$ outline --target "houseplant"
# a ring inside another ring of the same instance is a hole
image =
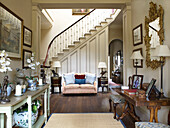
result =
[[[36,84],[38,80],[36,79],[38,78],[34,78],[34,75],[32,73],[33,70],[36,70],[37,66],[41,63],[35,61],[35,57],[34,59],[35,55],[35,52],[34,54],[33,52],[31,57],[27,59],[28,66],[30,69],[30,76],[26,76],[27,81],[30,88],[35,89],[36,89]]]
[[[8,55],[5,51],[4,49],[0,54],[0,63],[1,67],[0,68],[0,72],[4,73],[4,77],[1,87],[1,103],[3,103],[10,102],[10,101],[7,97],[7,90],[11,90],[6,88],[8,88],[8,84],[9,82],[7,73],[8,71],[12,71],[11,67],[9,67],[11,59],[7,57],[9,56]]]

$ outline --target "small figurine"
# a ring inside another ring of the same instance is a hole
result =
[[[3,83],[2,84],[2,97],[1,102],[3,103],[10,102],[10,101],[7,97],[7,87],[9,82],[8,77],[9,76],[5,76],[4,79]]]

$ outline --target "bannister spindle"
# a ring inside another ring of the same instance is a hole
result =
[[[68,41],[67,30],[65,33],[65,48],[68,48]]]
[[[79,38],[78,40],[79,35],[78,37],[79,33],[78,22],[76,25],[76,39],[78,42]]]
[[[72,34],[73,31],[71,26],[71,34],[70,32],[71,36],[70,34],[71,38],[71,44],[73,44],[73,32]]]

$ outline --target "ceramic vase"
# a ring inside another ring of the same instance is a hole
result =
[[[12,89],[11,87],[7,87],[7,97],[9,97],[11,93]]]
[[[27,80],[29,88],[36,88],[36,82],[33,80]]]
[[[18,113],[15,112],[13,116],[14,120],[14,122],[17,126],[22,127],[28,127],[28,112],[27,111]],[[31,122],[32,120],[32,127],[34,125],[37,120],[38,116],[38,111],[35,113],[32,112],[32,117]]]

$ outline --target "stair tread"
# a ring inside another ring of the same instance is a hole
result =
[[[90,31],[98,31],[95,29],[90,29]]]
[[[86,33],[83,35],[93,35],[90,33]]]
[[[59,52],[61,53],[56,53],[59,54],[64,54],[64,52]]]
[[[80,41],[74,41],[74,43],[80,43]]]
[[[74,44],[69,44],[68,47],[74,47],[76,45]]]
[[[85,37],[79,37],[79,39],[85,39]]]
[[[69,51],[69,48],[64,48],[63,51]]]

